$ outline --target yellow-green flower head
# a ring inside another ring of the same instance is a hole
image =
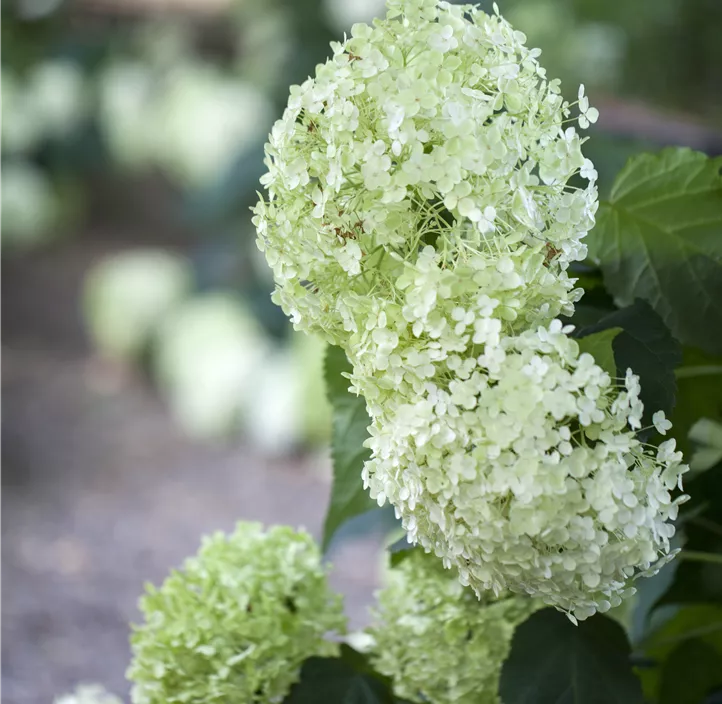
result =
[[[593,225],[597,205],[596,170],[581,152],[582,141],[571,122],[584,129],[598,116],[580,87],[576,119],[537,61],[539,51],[526,48],[525,38],[497,14],[435,0],[389,0],[387,17],[371,26],[358,25],[311,80],[292,88],[288,108],[273,129],[267,149],[266,201],[258,203],[254,222],[277,284],[274,296],[300,330],[319,332],[345,350],[353,366],[352,385],[366,400],[370,415],[372,460],[364,467],[363,480],[377,502],[393,504],[411,539],[437,555],[482,597],[484,590],[526,592],[581,619],[613,607],[632,591],[631,581],[668,560],[678,503],[669,496],[685,469],[670,440],[656,453],[636,440],[642,411],[637,378],[630,374],[622,386],[580,351],[556,317],[571,312],[580,294],[567,274],[568,263],[585,257],[583,238]],[[574,175],[588,182],[584,189],[570,184]]]
[[[287,110],[274,126],[266,149],[268,173],[261,179],[269,194],[255,208],[258,242],[274,272],[277,288],[274,297],[301,330],[321,332],[329,340],[345,347],[352,359],[362,346],[369,354],[389,346],[371,333],[378,328],[399,336],[399,346],[413,346],[415,339],[430,337],[457,351],[466,345],[456,323],[488,316],[479,292],[494,300],[495,316],[506,324],[524,326],[568,312],[579,294],[566,272],[569,262],[585,257],[582,238],[593,225],[597,206],[596,173],[581,151],[582,140],[574,127],[597,117],[583,96],[586,117],[571,117],[571,107],[560,97],[558,81],[548,81],[537,59],[541,52],[525,47],[525,37],[497,14],[488,15],[471,5],[460,6],[434,0],[389,1],[387,17],[371,25],[354,25],[351,38],[333,45],[333,56],[302,85],[292,87]],[[586,188],[571,187],[569,180],[578,173],[589,182]],[[463,309],[462,320],[452,317]]]
[[[445,569],[435,557],[416,551],[390,572],[389,585],[379,592],[373,623],[369,631],[375,642],[371,655],[373,664],[383,674],[392,678],[395,694],[411,701],[432,704],[499,704],[497,690],[502,663],[507,657],[515,627],[542,605],[528,598],[514,597],[479,602],[471,590],[461,585],[453,573]]]
[[[174,571],[160,588],[150,587],[139,603],[146,623],[135,627],[132,642],[133,659],[127,675],[133,681],[132,700],[135,704],[205,704],[212,701],[224,704],[280,702],[298,678],[301,663],[308,657],[335,655],[338,646],[324,637],[345,628],[341,597],[330,591],[317,547],[309,535],[286,527],[273,527],[264,533],[259,523],[239,523],[233,535],[218,533],[204,539],[198,555],[187,560],[182,571]]]
[[[670,496],[686,469],[671,439],[654,451],[636,438],[643,410],[638,379],[629,371],[622,388],[586,354],[579,354],[579,347],[557,319],[547,326],[485,344],[482,356],[465,360],[451,356],[444,364],[443,385],[432,379],[412,397],[387,392],[382,404],[368,403],[373,420],[368,443],[374,454],[363,470],[364,481],[379,504],[392,503],[412,542],[418,542],[458,571],[463,584],[470,584],[482,599],[485,590],[527,593],[580,619],[615,606],[634,591],[631,583],[636,576],[655,571],[673,554],[669,546],[680,501]]]

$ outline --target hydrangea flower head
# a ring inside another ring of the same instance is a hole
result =
[[[419,551],[415,551],[390,572],[389,584],[379,592],[373,623],[369,631],[375,641],[370,655],[374,666],[383,674],[392,678],[395,694],[413,702],[432,702],[436,704],[498,704],[498,684],[502,663],[507,657],[515,628],[541,605],[528,598],[510,597],[497,600],[487,598],[480,604],[473,592],[460,584],[455,575],[443,568],[438,560]]]
[[[584,189],[569,186],[569,179],[583,169],[586,179],[597,175],[585,160],[570,108],[538,62],[539,51],[525,47],[525,37],[497,14],[489,15],[471,5],[459,6],[435,0],[389,1],[387,19],[353,26],[351,38],[333,45],[333,56],[300,86],[294,86],[284,115],[274,126],[266,149],[268,172],[262,179],[269,195],[254,208],[259,244],[274,272],[277,288],[274,297],[300,329],[319,332],[351,353],[357,344],[389,348],[391,341],[365,340],[376,327],[397,333],[407,326],[414,336],[453,334],[454,326],[443,328],[440,316],[460,310],[458,323],[484,316],[489,305],[477,300],[480,288],[492,299],[496,317],[508,324],[526,324],[569,311],[578,294],[566,272],[569,262],[585,257],[581,240],[594,223],[598,192],[592,179]]]
[[[264,533],[258,523],[239,523],[233,535],[218,533],[204,539],[198,555],[187,560],[182,571],[173,572],[160,588],[150,587],[140,603],[146,623],[136,627],[132,639],[133,660],[127,675],[134,683],[132,699],[135,704],[164,704],[213,701],[222,704],[280,702],[298,677],[301,664],[307,657],[335,655],[338,645],[323,639],[328,632],[344,630],[345,624],[340,597],[329,590],[316,545],[308,534],[277,526]]]
[[[486,344],[483,353],[469,365],[452,358],[445,361],[444,386],[430,380],[415,398],[388,393],[380,405],[371,404],[373,422],[369,444],[374,454],[363,470],[364,481],[380,504],[390,501],[402,519],[410,541],[417,542],[459,571],[463,584],[470,584],[481,597],[486,589],[528,593],[581,619],[616,606],[633,591],[632,578],[657,569],[673,554],[669,546],[680,501],[670,495],[686,470],[672,440],[662,444],[656,454],[636,438],[642,413],[637,376],[629,374],[622,389],[567,335],[558,320],[551,325]]]
[[[371,26],[357,24],[312,79],[292,88],[287,110],[273,129],[267,149],[266,197],[254,210],[259,244],[274,272],[277,300],[300,330],[318,332],[345,350],[353,367],[352,387],[364,396],[372,420],[369,461],[363,470],[363,480],[378,503],[392,502],[410,538],[457,570],[482,599],[485,589],[531,594],[579,619],[610,608],[632,591],[631,580],[656,569],[668,558],[678,501],[669,495],[685,469],[673,447],[649,448],[634,437],[643,417],[638,379],[630,371],[623,383],[610,379],[589,354],[583,356],[556,316],[570,313],[581,293],[567,274],[569,263],[585,256],[584,236],[593,225],[597,204],[596,169],[581,153],[582,140],[571,122],[585,128],[599,116],[580,87],[577,118],[538,62],[539,53],[498,14],[436,0],[389,0],[387,17]],[[573,175],[588,180],[584,189],[571,185]],[[657,428],[668,427],[658,415]]]

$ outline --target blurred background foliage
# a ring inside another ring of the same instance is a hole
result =
[[[2,170],[2,230],[7,261],[61,246],[68,238],[86,236],[98,223],[134,234],[114,252],[98,260],[87,275],[80,307],[88,336],[103,363],[147,373],[183,429],[193,437],[210,440],[243,434],[266,451],[283,453],[299,447],[326,443],[330,418],[322,387],[321,343],[290,334],[285,318],[268,300],[272,282],[255,246],[249,210],[256,197],[266,135],[283,108],[290,84],[302,81],[328,53],[328,43],[356,23],[383,13],[382,0],[16,0],[2,5]],[[705,0],[500,0],[501,11],[543,51],[542,62],[572,99],[582,81],[602,116],[587,150],[599,169],[602,192],[630,153],[678,143],[711,153],[722,153],[722,1]]]

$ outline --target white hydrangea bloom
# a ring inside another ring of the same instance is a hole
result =
[[[581,153],[582,140],[571,125],[570,108],[537,61],[539,51],[526,48],[523,36],[497,15],[490,16],[475,7],[425,0],[390,4],[387,20],[354,25],[351,39],[333,45],[334,57],[317,69],[316,77],[292,88],[287,110],[274,126],[267,149],[268,174],[262,179],[269,196],[254,209],[260,245],[273,269],[278,287],[274,297],[301,330],[322,332],[329,339],[350,349],[349,333],[365,336],[383,311],[390,325],[412,325],[415,338],[427,334],[457,338],[462,334],[444,330],[442,298],[477,318],[479,289],[494,299],[495,318],[525,326],[568,312],[579,295],[566,272],[569,263],[586,255],[581,239],[593,225],[598,198],[594,179],[583,191],[566,184],[583,169],[586,178],[597,175]]]
[[[369,633],[373,640],[369,655],[377,670],[391,678],[396,695],[412,702],[432,702],[436,704],[499,704],[498,685],[502,665],[508,654],[515,628],[540,606],[539,602],[527,598],[509,597],[498,600],[486,598],[481,605],[471,590],[462,586],[453,573],[444,570],[438,560],[419,552],[409,555],[398,567],[391,570],[388,585],[378,593],[378,603]]]
[[[486,589],[526,592],[581,618],[620,602],[635,574],[652,569],[668,554],[676,507],[668,494],[684,470],[671,447],[656,456],[633,436],[643,417],[637,377],[630,373],[621,389],[568,336],[555,317],[571,313],[581,293],[567,273],[569,263],[585,256],[584,236],[593,225],[597,205],[596,170],[581,152],[582,142],[556,81],[548,81],[533,51],[500,15],[435,0],[389,0],[387,20],[352,27],[352,38],[333,46],[335,55],[301,86],[292,87],[288,107],[273,129],[267,149],[266,199],[256,205],[254,223],[277,285],[274,297],[300,330],[319,333],[345,350],[353,366],[353,387],[365,396],[372,419],[371,457],[363,476],[375,499],[393,503],[411,538],[437,554],[479,592]],[[581,127],[597,116],[580,89]],[[584,190],[568,185],[577,173],[590,181]]]
[[[678,504],[670,495],[686,468],[669,440],[654,453],[644,446],[629,427],[635,425],[639,387],[636,376],[628,375],[626,388],[620,391],[589,354],[582,354],[557,320],[549,326],[502,338],[495,346],[487,343],[474,365],[461,365],[451,356],[436,377],[408,390],[403,380],[396,391],[384,391],[369,405],[373,420],[369,444],[374,454],[363,470],[364,481],[380,505],[391,501],[410,538],[458,569],[463,584],[470,584],[480,596],[484,590],[526,592],[581,619],[617,605],[633,590],[629,582],[639,574],[657,570],[669,556]],[[360,388],[364,379],[354,379]]]

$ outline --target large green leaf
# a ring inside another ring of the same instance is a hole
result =
[[[722,463],[686,480],[684,488],[691,498],[681,519],[684,536],[684,550],[677,559],[678,565],[671,584],[662,597],[657,601],[657,605],[670,604],[722,604],[722,564],[717,560],[722,560]],[[712,556],[711,560],[693,559],[695,553],[705,553]],[[692,552],[689,559],[684,558],[687,552]]]
[[[360,667],[357,658],[331,658],[311,657],[305,661],[302,667],[300,680],[292,689],[282,704],[394,704],[395,700],[387,683],[383,678],[376,676],[364,666]]]
[[[602,204],[599,211],[597,225],[587,238],[590,256],[602,269],[606,286],[620,306],[628,305],[636,298],[642,298],[651,304],[679,340],[714,353],[722,353],[722,194],[722,158],[713,159],[688,149],[670,148],[655,154],[643,154],[631,158],[619,174],[612,189],[609,201]]]
[[[323,549],[327,548],[333,536],[340,526],[351,518],[378,507],[363,486],[361,474],[364,463],[370,456],[370,451],[362,445],[368,437],[369,418],[363,397],[355,395],[349,391],[349,380],[342,374],[351,372],[351,365],[342,349],[329,345],[326,355],[324,372],[328,396],[333,412],[332,454],[333,468],[333,485],[323,531]]]
[[[499,693],[504,704],[643,704],[641,685],[630,665],[630,648],[625,633],[618,623],[602,615],[597,615],[574,626],[565,615],[548,608],[534,614],[516,629],[512,642],[511,652],[502,669]]]
[[[718,673],[722,671],[722,608],[710,605],[696,605],[682,608],[653,632],[642,645],[642,649],[648,660],[648,665],[640,671],[645,693],[650,700],[672,704],[677,689],[670,679],[671,672],[677,667],[677,676],[687,684],[691,684],[686,667],[680,671],[678,666],[684,662],[690,663],[690,654],[699,649],[693,643],[702,644],[706,649],[706,653],[700,656],[707,660],[713,655],[716,660]],[[680,704],[695,700],[681,698],[677,700]]]
[[[617,376],[617,371],[612,343],[616,336],[622,332],[622,328],[610,328],[605,330],[587,335],[578,340],[580,352],[591,354],[599,366],[613,377]]]
[[[300,680],[284,700],[283,704],[406,704],[409,703],[393,695],[391,679],[376,672],[369,662],[368,657],[343,643],[340,647],[340,657],[336,658],[311,657],[306,660],[302,667]]]
[[[674,370],[682,359],[680,347],[660,318],[648,304],[641,300],[636,300],[632,305],[604,316],[595,324],[580,331],[580,345],[590,334],[622,328],[623,332],[614,336],[612,344],[618,377],[624,377],[628,367],[640,377],[641,389],[641,398],[645,406],[644,417],[645,424],[650,423],[652,414],[658,410],[663,410],[668,416],[674,408],[676,385]]]
[[[658,704],[703,704],[707,696],[722,688],[722,654],[700,639],[693,638],[674,649],[665,662],[662,671]]]

